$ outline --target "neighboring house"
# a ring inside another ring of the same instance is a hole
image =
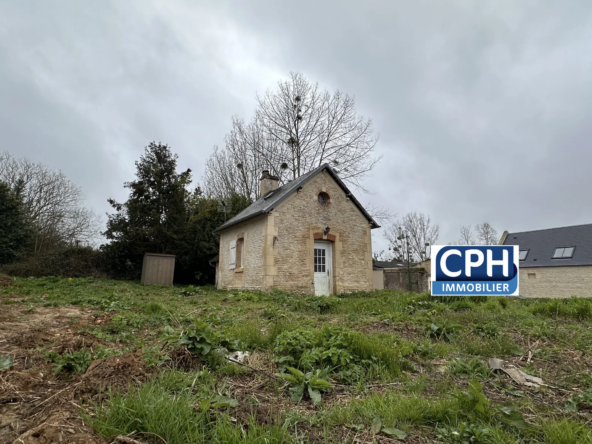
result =
[[[260,199],[215,230],[220,233],[220,245],[217,278],[217,286],[221,289],[247,289],[270,290],[274,288],[292,292],[321,295],[338,294],[344,292],[373,290],[371,229],[379,227],[333,170],[325,164],[278,188],[278,179],[262,171]]]
[[[500,240],[499,245],[518,245],[520,250],[519,275],[519,289],[520,295],[528,297],[563,298],[574,296],[583,297],[592,296],[592,224],[515,233],[504,232]]]

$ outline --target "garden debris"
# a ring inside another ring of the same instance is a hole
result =
[[[222,356],[227,359],[233,362],[243,364],[250,353],[247,351],[235,351],[229,352],[228,348],[222,347],[223,348],[218,348],[214,350],[214,351]]]
[[[529,375],[513,365],[509,364],[502,360],[497,358],[490,358],[488,361],[488,365],[491,370],[500,370],[507,374],[514,381],[520,385],[536,387],[542,386],[546,385],[541,378]]]
[[[232,359],[233,361],[237,362],[244,363],[245,359],[249,356],[249,352],[245,351],[236,351],[229,354],[228,357]]]
[[[101,444],[105,442],[102,438],[94,435],[86,426],[82,425],[78,415],[67,411],[59,411],[54,413],[44,422],[37,426],[30,429],[14,440],[14,444],[41,444],[60,443],[85,444]]]

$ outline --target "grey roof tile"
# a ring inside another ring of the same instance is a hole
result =
[[[351,200],[362,212],[372,225],[372,228],[379,228],[379,226],[358,201],[328,164],[324,164],[310,171],[274,190],[273,193],[261,197],[254,202],[248,207],[219,227],[214,231],[220,231],[238,223],[242,222],[262,214],[268,213],[295,191],[319,173],[326,169],[345,192]]]
[[[520,268],[540,267],[573,266],[592,265],[592,224],[581,225],[515,233],[509,233],[504,240],[504,245],[519,245],[520,250],[529,250],[528,254],[525,260],[520,262]],[[575,247],[573,258],[557,259],[552,258],[556,248],[562,247]]]

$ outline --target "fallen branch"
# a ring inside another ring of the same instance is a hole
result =
[[[280,379],[284,382],[283,378],[278,378],[275,374],[271,374],[263,370],[258,369],[233,359],[229,357],[226,357],[227,360],[233,363],[243,366],[252,370],[260,373],[272,379]]]

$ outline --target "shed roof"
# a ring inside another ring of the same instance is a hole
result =
[[[324,164],[308,172],[276,189],[264,196],[262,196],[248,207],[216,229],[215,231],[220,231],[239,223],[260,215],[271,212],[274,208],[288,197],[299,188],[321,172],[326,170],[343,190],[348,197],[369,221],[373,228],[377,228],[381,227],[376,222],[353,195],[334,170],[328,164]]]
[[[502,245],[518,245],[520,249],[529,251],[524,261],[520,261],[520,267],[526,268],[535,267],[576,266],[588,265],[592,265],[592,224],[581,225],[513,233],[508,233]],[[575,247],[572,258],[565,258],[553,259],[555,249],[564,247]]]

